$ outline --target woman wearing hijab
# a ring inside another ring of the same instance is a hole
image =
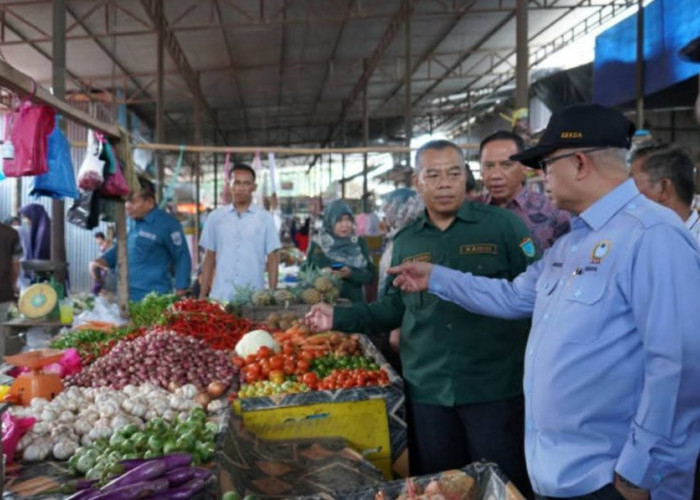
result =
[[[51,221],[46,211],[42,205],[35,203],[23,206],[19,211],[23,218],[28,224],[28,230],[29,236],[27,246],[24,250],[26,260],[50,260],[51,256],[51,249],[50,245],[51,235]]]
[[[330,268],[332,273],[343,280],[339,296],[354,302],[364,301],[363,287],[373,279],[374,271],[374,265],[370,257],[366,243],[355,235],[353,226],[354,217],[349,206],[343,200],[336,200],[329,205],[323,215],[323,226],[319,233],[312,238],[303,268],[313,266],[323,269]]]

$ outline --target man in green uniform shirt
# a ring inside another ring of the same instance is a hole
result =
[[[390,285],[387,294],[377,302],[344,308],[332,308],[325,304],[315,305],[305,319],[312,329],[373,333],[401,328],[400,350],[410,415],[409,434],[412,474],[424,474],[460,467],[483,458],[497,463],[523,492],[529,491],[523,448],[524,416],[522,385],[524,350],[530,325],[528,320],[510,321],[474,314],[425,292],[405,293]],[[426,206],[424,214],[397,234],[394,241],[392,266],[409,261],[426,261],[485,276],[513,279],[535,259],[535,246],[523,222],[514,214],[496,207],[469,202],[466,198],[466,171],[463,153],[454,143],[440,140],[427,143],[416,152],[414,183]]]

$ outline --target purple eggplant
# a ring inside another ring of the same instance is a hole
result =
[[[194,478],[180,487],[161,492],[151,496],[146,500],[187,500],[193,497],[204,488],[205,482],[202,478]]]
[[[206,482],[209,478],[213,476],[213,472],[211,470],[203,468],[192,468],[194,478],[199,478],[205,481]]]
[[[192,457],[189,453],[179,452],[159,457],[156,459],[133,459],[120,461],[119,464],[124,467],[124,471],[128,471],[136,467],[154,460],[165,460],[166,466],[166,470],[174,469],[189,466],[192,462]]]
[[[100,490],[88,489],[84,489],[78,491],[70,496],[67,500],[90,500],[101,494]]]
[[[162,476],[169,481],[171,487],[175,487],[187,482],[191,480],[195,475],[194,469],[188,466],[189,467],[183,467],[166,471],[166,473]]]
[[[101,491],[100,495],[93,498],[93,500],[131,500],[140,499],[150,495],[158,494],[167,490],[169,486],[167,479],[163,478],[159,478],[151,481],[143,481],[129,484],[107,491]]]
[[[139,465],[109,482],[99,491],[106,492],[120,488],[124,486],[151,480],[162,476],[166,470],[166,461],[162,458],[150,460],[140,465]]]

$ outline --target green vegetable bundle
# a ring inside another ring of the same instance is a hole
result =
[[[191,411],[186,420],[169,422],[157,417],[149,421],[142,431],[132,423],[116,431],[109,439],[99,439],[91,446],[79,448],[68,461],[69,467],[86,476],[87,479],[103,479],[122,472],[121,460],[149,459],[184,451],[192,456],[192,462],[197,465],[213,460],[215,448],[214,442],[219,426],[213,422],[207,422],[206,413],[200,407]]]
[[[160,325],[164,321],[163,314],[165,310],[178,300],[177,294],[159,294],[152,292],[147,295],[139,302],[129,302],[129,312],[132,324],[137,327],[148,327],[156,325]]]

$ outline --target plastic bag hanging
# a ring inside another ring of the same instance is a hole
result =
[[[97,136],[102,143],[103,141],[105,157],[109,160],[105,162],[104,175],[104,181],[100,188],[100,194],[106,197],[120,197],[128,195],[130,190],[125,178],[120,164],[109,142],[101,136]]]
[[[231,174],[230,169],[231,169],[230,160],[230,152],[227,152],[225,156],[224,171],[225,169],[225,184],[222,188],[220,200],[222,205],[227,205],[232,203],[230,187]]]
[[[97,139],[93,131],[89,129],[87,137],[87,148],[86,153],[78,173],[78,187],[84,191],[92,191],[99,187],[104,181],[103,171],[104,167],[104,162],[99,158],[102,150],[102,144]]]
[[[44,196],[56,199],[69,198],[75,199],[79,198],[71,155],[69,143],[62,131],[58,127],[60,116],[56,115],[54,131],[49,135],[47,145],[47,156],[48,172],[33,179],[33,186],[30,192],[31,196]]]
[[[5,143],[3,147],[3,172],[6,177],[16,177],[40,175],[48,172],[47,155],[47,140],[54,127],[55,111],[49,106],[34,103],[28,99],[23,101],[13,113],[6,115],[5,130]],[[10,159],[10,149],[12,154]]]

